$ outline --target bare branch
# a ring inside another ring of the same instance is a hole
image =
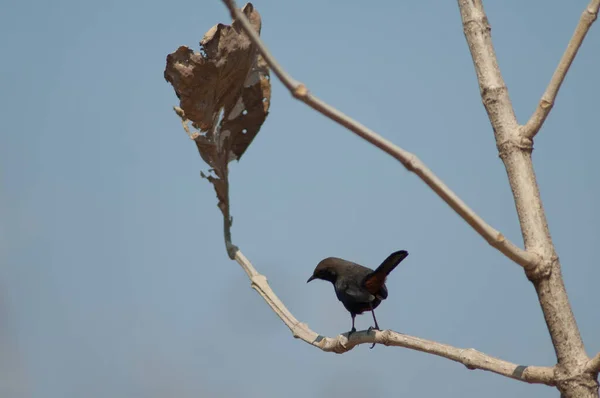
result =
[[[591,0],[587,7],[582,14],[574,33],[552,77],[550,82],[535,111],[529,120],[526,125],[522,126],[521,135],[526,138],[531,139],[537,134],[551,110],[559,90],[570,67],[582,43],[592,24],[597,18],[600,6],[600,0]]]
[[[600,353],[599,353],[586,364],[585,368],[587,372],[596,373],[600,372]]]
[[[294,337],[302,340],[326,352],[344,353],[361,344],[376,343],[391,346],[402,347],[427,353],[446,358],[464,365],[471,370],[478,369],[488,371],[521,381],[529,383],[544,384],[551,386],[555,385],[554,368],[517,365],[482,353],[473,349],[461,349],[452,346],[402,334],[389,330],[380,331],[376,330],[354,332],[349,339],[346,334],[331,338],[322,336],[311,330],[307,324],[299,322],[289,311],[269,286],[266,277],[258,273],[249,260],[238,249],[235,254],[235,259],[244,269],[252,283],[252,288],[256,290],[292,332]]]
[[[536,254],[526,252],[507,239],[498,231],[489,225],[479,216],[447,186],[415,155],[399,147],[321,100],[310,93],[304,84],[298,82],[285,72],[270,53],[243,13],[239,10],[233,0],[223,0],[229,9],[234,20],[239,20],[242,27],[269,66],[286,87],[292,92],[293,96],[300,100],[330,119],[340,124],[401,162],[408,170],[413,172],[418,176],[443,200],[486,240],[489,244],[526,269],[534,268],[541,260]]]
[[[532,141],[521,135],[507,89],[499,69],[490,34],[491,29],[481,0],[458,0],[465,35],[472,57],[479,84],[482,100],[493,128],[500,156],[505,166],[513,194],[526,250],[540,255],[543,259],[538,267],[526,272],[536,291],[552,341],[558,361],[556,384],[564,398],[598,397],[598,384],[590,374],[582,375],[583,366],[588,360],[579,331],[567,295],[561,273],[561,266],[551,238],[531,158]]]

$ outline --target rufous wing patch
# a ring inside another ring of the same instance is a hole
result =
[[[374,272],[366,277],[364,281],[364,286],[371,294],[376,295],[378,294],[382,287],[385,283],[386,279],[386,275],[383,273],[376,273]]]

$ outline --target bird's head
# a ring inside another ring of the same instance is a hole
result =
[[[335,284],[338,275],[337,268],[337,261],[342,259],[331,257],[323,260],[317,265],[314,271],[312,276],[307,280],[307,283],[313,281],[311,280],[319,279],[328,281]]]

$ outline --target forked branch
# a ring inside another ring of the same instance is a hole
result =
[[[493,128],[500,156],[505,166],[513,194],[526,250],[537,253],[545,259],[542,266],[527,275],[535,288],[553,344],[558,362],[556,366],[556,385],[564,398],[587,398],[598,397],[598,385],[595,375],[585,371],[585,366],[589,361],[568,298],[561,274],[561,266],[551,238],[531,158],[532,142],[521,134],[521,129],[517,122],[507,89],[499,69],[490,34],[491,28],[481,0],[458,0],[465,36],[470,50],[479,84],[482,100]]]
[[[529,120],[526,125],[522,126],[521,133],[523,137],[531,139],[537,134],[551,110],[559,90],[570,67],[584,39],[592,24],[597,18],[600,6],[600,0],[591,0],[581,16],[579,22],[567,47],[535,111]]]
[[[471,370],[478,369],[493,372],[517,380],[529,383],[542,384],[551,386],[555,385],[554,368],[550,367],[526,366],[518,365],[493,357],[472,349],[463,349],[436,342],[402,334],[389,330],[380,331],[376,330],[354,332],[349,339],[346,334],[332,338],[321,336],[309,328],[307,324],[299,322],[276,295],[270,287],[265,276],[259,274],[248,259],[237,248],[234,258],[244,269],[252,283],[252,288],[256,290],[292,332],[294,337],[302,340],[326,352],[344,353],[361,344],[375,343],[390,346],[402,347],[427,353],[446,358],[464,365]],[[234,247],[231,242],[227,242],[227,247]]]
[[[232,18],[239,21],[243,29],[271,69],[295,97],[330,119],[340,124],[401,162],[408,170],[413,172],[424,182],[480,235],[490,244],[512,260],[526,269],[533,269],[541,261],[538,255],[523,250],[507,239],[498,231],[488,224],[478,215],[447,186],[415,155],[399,147],[333,107],[311,94],[304,84],[300,83],[291,77],[278,63],[266,47],[245,16],[237,7],[234,0],[223,0],[230,11]]]

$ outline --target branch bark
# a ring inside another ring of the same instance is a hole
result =
[[[600,353],[599,353],[587,363],[586,367],[586,371],[587,371],[594,374],[598,374],[599,371],[600,373]]]
[[[258,273],[252,264],[239,249],[235,250],[234,258],[242,267],[251,281],[251,285],[261,296],[292,332],[293,336],[326,352],[344,353],[352,349],[357,345],[373,343],[406,348],[423,352],[446,358],[464,365],[471,370],[478,369],[493,372],[520,381],[535,384],[555,385],[554,367],[527,366],[514,364],[485,354],[473,349],[463,349],[440,343],[398,333],[391,330],[380,331],[376,330],[355,332],[348,339],[347,334],[339,335],[335,338],[325,337],[311,330],[307,324],[299,322],[285,306],[270,287],[265,276]],[[232,242],[227,242],[227,247],[233,247]]]
[[[488,224],[463,201],[446,185],[415,155],[399,147],[358,122],[309,93],[305,85],[292,78],[278,63],[266,47],[259,36],[252,28],[249,22],[233,0],[223,0],[230,12],[233,20],[239,20],[242,27],[271,69],[291,92],[293,96],[332,120],[345,127],[370,143],[376,146],[402,163],[406,169],[414,173],[424,182],[481,236],[491,245],[516,263],[528,270],[533,270],[540,261],[540,257],[534,253],[530,253],[520,248],[506,238],[498,231]]]
[[[557,385],[564,397],[598,397],[598,384],[596,380],[583,374],[583,366],[588,360],[578,328],[570,306],[561,273],[561,267],[549,231],[531,159],[532,143],[519,133],[520,127],[517,122],[507,89],[499,69],[491,39],[489,23],[481,0],[458,0],[466,39],[472,56],[480,88],[482,100],[493,128],[500,156],[505,166],[515,202],[526,250],[539,255],[544,260],[532,270],[526,270],[527,275],[534,285],[557,356]]]
[[[550,82],[539,103],[535,111],[527,123],[522,127],[521,132],[522,136],[531,140],[537,134],[551,110],[559,90],[570,67],[584,39],[592,24],[597,18],[600,6],[600,0],[591,0],[589,4],[582,14],[574,33],[552,77]]]

